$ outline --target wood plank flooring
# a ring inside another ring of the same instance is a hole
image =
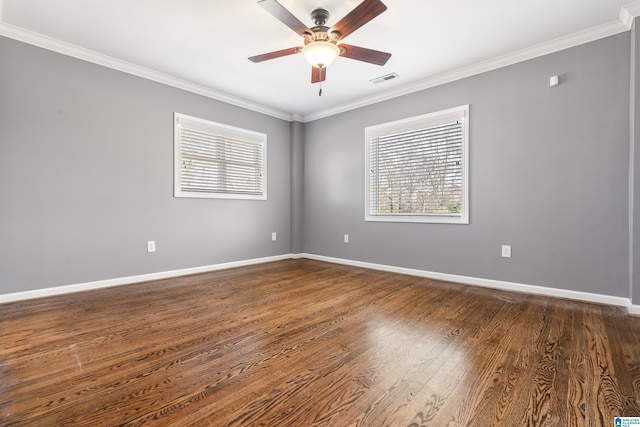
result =
[[[640,416],[640,318],[626,315],[621,308],[479,288],[308,260],[284,261],[71,295],[0,305],[0,425],[5,426],[369,426],[613,426],[614,416]]]

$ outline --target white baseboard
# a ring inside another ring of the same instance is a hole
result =
[[[628,298],[560,289],[555,288],[531,285],[472,277],[427,271],[358,261],[349,260],[305,253],[306,254],[298,254],[300,258],[304,258],[372,269],[428,278],[457,283],[473,285],[497,289],[525,293],[535,294],[610,305],[626,307],[632,315],[631,307],[635,307],[640,308],[640,306],[632,306],[631,302]]]
[[[0,295],[0,304],[5,303],[31,299],[104,288],[130,284],[176,277],[219,270],[277,261],[292,258],[291,253],[282,255],[245,260],[176,270],[154,273],[97,281],[28,291]]]
[[[632,305],[629,298],[619,297],[524,284],[442,273],[386,265],[304,253],[298,253],[259,258],[162,272],[139,275],[50,288],[0,295],[0,304],[5,303],[31,299],[110,287],[163,279],[232,268],[290,259],[299,259],[303,258],[390,272],[434,279],[445,281],[503,290],[534,294],[626,307],[630,314],[640,316],[640,305]]]

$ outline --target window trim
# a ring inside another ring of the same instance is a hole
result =
[[[267,200],[267,135],[263,133],[253,131],[207,120],[175,112],[174,113],[174,197],[179,198],[231,199],[246,200]],[[182,190],[181,185],[181,147],[180,132],[181,122],[185,124],[191,122],[194,126],[207,127],[213,132],[219,132],[221,136],[229,137],[238,136],[257,143],[261,144],[262,158],[262,185],[260,194],[254,194],[211,192],[198,192]]]
[[[469,224],[469,104],[457,107],[413,117],[371,126],[365,128],[365,197],[364,201],[365,221],[380,222],[427,223]],[[371,208],[371,159],[371,139],[378,136],[409,131],[415,129],[431,127],[454,119],[462,121],[463,136],[462,141],[462,208],[460,214],[371,214]]]

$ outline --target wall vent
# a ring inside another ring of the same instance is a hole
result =
[[[372,79],[370,81],[375,84],[381,83],[386,81],[398,78],[400,76],[396,73],[392,73],[383,76]]]

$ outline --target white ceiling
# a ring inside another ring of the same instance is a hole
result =
[[[328,69],[322,97],[318,97],[318,84],[310,84],[311,68],[300,54],[255,64],[248,60],[248,56],[303,45],[299,36],[251,0],[0,0],[0,35],[5,35],[171,84],[281,117],[305,121],[492,68],[627,30],[640,7],[625,0],[385,0],[388,10],[344,39],[345,43],[393,53],[391,59],[382,67],[339,57]],[[331,12],[329,27],[358,5],[362,0],[279,0],[282,4],[309,27],[313,26],[309,16],[312,10],[321,7]],[[374,85],[370,79],[396,72],[401,78]]]

